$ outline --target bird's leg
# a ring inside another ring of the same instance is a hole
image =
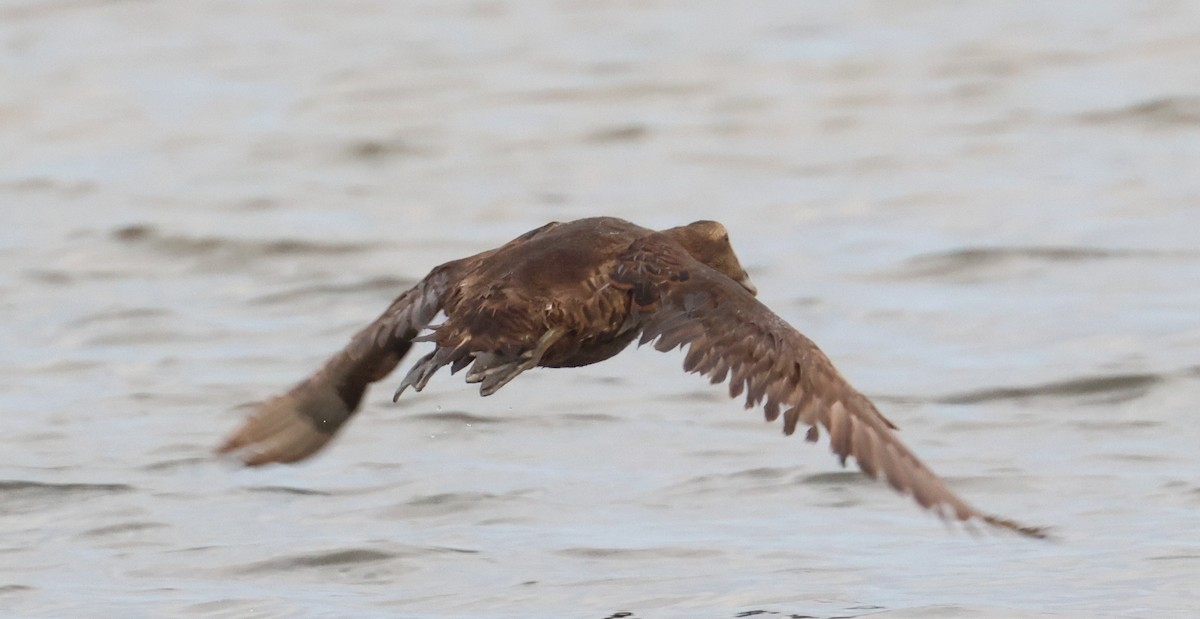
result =
[[[550,329],[540,338],[534,348],[524,351],[521,355],[510,361],[494,364],[498,359],[491,357],[482,365],[473,366],[467,377],[467,382],[481,382],[480,392],[481,396],[490,395],[505,385],[523,371],[536,367],[540,362],[546,351],[559,339],[565,334],[561,331],[556,329]],[[479,361],[485,361],[482,356]]]

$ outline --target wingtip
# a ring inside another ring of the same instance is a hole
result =
[[[300,389],[265,401],[225,438],[215,449],[217,455],[236,457],[243,465],[253,467],[273,463],[291,463],[307,458],[322,448],[332,437],[341,424],[329,421],[325,427],[315,426],[311,418],[316,417],[325,420],[343,420],[349,416],[344,403],[334,395],[322,398],[322,392]],[[312,415],[314,408],[322,414]]]
[[[271,464],[288,464],[297,462],[308,458],[325,446],[332,436],[310,427],[293,426],[277,434],[252,443],[238,442],[224,442],[214,450],[219,457],[231,457],[244,466],[253,468]]]

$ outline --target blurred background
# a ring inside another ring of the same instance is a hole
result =
[[[1200,491],[1195,403],[1200,390],[1200,6],[1180,0],[1070,3],[910,0],[869,2],[289,1],[195,3],[79,0],[0,1],[0,530],[0,613],[10,616],[451,617],[1189,616],[1200,603]],[[393,406],[394,376],[368,395],[364,410],[327,453],[299,466],[244,471],[210,456],[212,445],[256,402],[302,378],[434,265],[500,244],[544,222],[604,214],[659,228],[710,218],[725,223],[766,304],[810,337],[903,429],[903,438],[963,496],[986,510],[1058,531],[1056,543],[949,531],[906,499],[838,464],[825,445],[805,445],[680,368],[682,356],[637,349],[588,369],[531,371],[488,400],[448,375]]]

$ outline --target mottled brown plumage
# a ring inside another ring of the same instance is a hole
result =
[[[769,422],[782,416],[785,435],[804,424],[809,442],[818,440],[818,427],[824,426],[843,465],[851,455],[870,477],[883,476],[896,489],[947,519],[982,522],[1040,538],[1045,532],[978,511],[958,497],[897,438],[894,425],[844,379],[818,347],[755,299],[755,291],[732,249],[723,226],[714,222],[701,222],[657,232],[614,218],[594,218],[542,226],[496,249],[438,266],[422,281],[396,299],[387,310],[312,376],[285,394],[267,401],[218,448],[221,452],[239,451],[247,465],[297,461],[319,450],[356,411],[368,385],[389,375],[414,342],[433,341],[436,348],[417,362],[402,381],[396,399],[409,385],[419,392],[438,369],[449,364],[453,373],[468,367],[466,382],[480,384],[481,395],[490,395],[528,368],[585,366],[612,357],[637,338],[663,352],[685,346],[684,370],[708,376],[714,384],[728,379],[732,398],[745,394],[747,408],[762,406]],[[429,324],[441,310],[446,321],[432,328]]]

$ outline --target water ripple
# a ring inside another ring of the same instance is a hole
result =
[[[472,492],[458,492],[417,496],[396,506],[386,509],[386,516],[409,519],[414,518],[426,518],[437,517],[469,511],[483,509],[493,504],[515,498],[515,495],[497,495],[488,493]]]
[[[302,488],[286,486],[253,486],[245,488],[246,492],[259,493],[265,493],[282,494],[304,496],[335,496],[330,492],[306,488]]]
[[[313,568],[332,567],[368,563],[390,560],[399,557],[396,553],[385,552],[377,550],[357,548],[359,549],[344,549],[286,556],[253,563],[243,567],[239,571],[246,573],[288,572],[298,568]]]
[[[1045,264],[1136,258],[1166,258],[1193,257],[1195,252],[1055,246],[1030,246],[1026,247],[967,247],[909,257],[897,270],[884,276],[899,279],[975,278],[995,269],[1026,263]]]
[[[106,537],[168,527],[168,524],[157,522],[129,522],[114,525],[104,526],[86,530],[79,533],[79,537]]]
[[[658,558],[677,559],[689,559],[708,558],[720,556],[724,553],[715,550],[678,547],[656,547],[634,548],[600,547],[575,547],[558,550],[555,554],[572,557],[600,559],[641,560]]]
[[[477,415],[463,411],[441,411],[437,412],[424,413],[409,415],[403,418],[405,421],[424,422],[446,422],[466,425],[507,423],[514,420],[511,418],[493,417]]]
[[[308,255],[338,255],[362,252],[373,248],[370,243],[332,243],[291,239],[255,241],[223,237],[194,237],[164,233],[149,225],[135,224],[116,229],[111,234],[112,238],[120,242],[143,247],[172,256],[195,257],[218,255],[239,258]]]
[[[1091,402],[1098,400],[1108,403],[1129,401],[1143,396],[1153,387],[1165,381],[1164,375],[1149,373],[1132,373],[1127,374],[1092,377],[1083,377],[1028,386],[998,387],[986,388],[938,397],[933,401],[944,404],[976,404],[1004,400],[1036,398],[1074,398],[1089,397]]]
[[[410,279],[386,276],[381,276],[344,284],[324,284],[299,287],[283,291],[265,294],[252,298],[248,303],[260,305],[285,304],[308,298],[360,293],[387,292],[398,293],[411,286],[416,282]]]
[[[348,548],[300,553],[273,558],[248,564],[234,569],[237,573],[248,574],[271,573],[280,572],[289,573],[299,569],[311,569],[334,568],[339,570],[371,564],[393,561],[397,559],[428,557],[449,554],[477,554],[475,550],[451,547],[433,546],[404,546],[392,551],[385,551],[372,548]]]
[[[95,496],[102,496],[134,491],[134,487],[124,484],[54,483],[49,483],[19,480],[0,480],[0,514],[30,513]]]
[[[1086,113],[1078,117],[1085,122],[1097,124],[1134,123],[1152,127],[1200,126],[1200,97],[1190,96],[1158,98],[1115,109]]]

